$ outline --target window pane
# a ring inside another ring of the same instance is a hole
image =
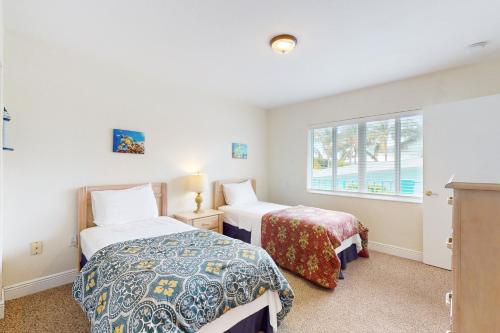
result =
[[[313,149],[312,158],[312,169],[311,188],[321,190],[333,190],[333,180],[332,165],[333,161],[332,154],[333,156],[332,141],[332,128],[312,129],[312,145]]]
[[[395,119],[387,119],[389,120],[375,121],[366,123],[366,188],[368,192],[374,193],[395,194]]]
[[[423,191],[423,155],[422,132],[422,116],[414,116],[401,118],[401,141],[400,145],[401,153],[401,170],[400,193],[406,195],[421,196]]]
[[[310,188],[320,190],[333,191],[367,192],[377,194],[396,194],[421,197],[423,190],[423,121],[420,115],[369,121],[360,120],[354,123],[316,129],[310,131],[312,143],[311,150]]]
[[[337,153],[336,160],[336,180],[335,189],[341,191],[359,191],[358,162],[358,124],[352,124],[337,127],[336,132],[336,149]]]

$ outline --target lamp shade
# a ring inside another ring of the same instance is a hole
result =
[[[199,174],[189,175],[187,185],[187,190],[191,192],[201,193],[205,191],[207,187],[207,178],[205,174]]]

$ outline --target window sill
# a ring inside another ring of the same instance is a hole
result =
[[[349,197],[374,200],[392,201],[421,204],[423,199],[420,197],[416,197],[396,195],[377,194],[363,193],[350,192],[336,191],[326,191],[310,189],[307,189],[307,193],[315,194]]]

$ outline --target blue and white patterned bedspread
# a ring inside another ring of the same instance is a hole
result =
[[[73,296],[83,309],[91,323],[92,332],[106,333],[147,332],[194,332],[233,308],[251,302],[268,290],[278,291],[283,309],[278,313],[278,322],[282,320],[290,310],[294,296],[293,292],[288,283],[265,250],[211,231],[194,230],[158,237],[128,241],[107,246],[96,253],[83,268],[75,281],[73,288]]]

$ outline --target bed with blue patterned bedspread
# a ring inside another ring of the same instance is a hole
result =
[[[278,323],[282,320],[290,310],[294,296],[293,292],[288,283],[265,250],[211,231],[194,230],[158,237],[128,241],[110,245],[95,253],[82,269],[73,286],[73,296],[83,309],[91,323],[91,332],[195,332],[204,325],[216,319],[232,308],[251,302],[268,290],[278,292],[282,307],[278,315]]]

